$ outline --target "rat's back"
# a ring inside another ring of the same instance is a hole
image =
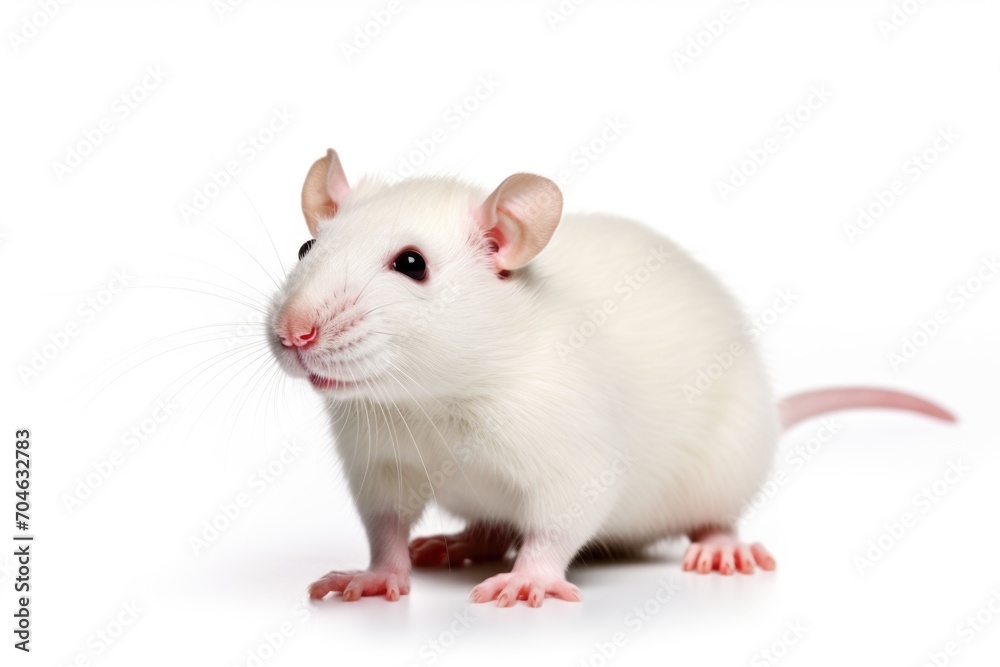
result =
[[[739,306],[720,282],[678,245],[648,227],[626,219],[600,215],[566,215],[548,247],[531,266],[536,273],[539,297],[552,315],[550,325],[555,334],[554,355],[563,363],[578,365],[594,384],[580,391],[600,391],[625,432],[630,461],[623,481],[626,489],[600,537],[618,542],[643,543],[703,526],[732,521],[767,474],[778,434],[777,414],[765,372],[756,348],[742,330],[744,318]]]

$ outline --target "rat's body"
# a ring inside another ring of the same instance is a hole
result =
[[[732,523],[767,475],[780,431],[778,411],[759,355],[742,330],[744,314],[717,280],[671,241],[638,223],[606,216],[561,216],[561,199],[555,186],[542,177],[514,175],[491,195],[450,180],[417,180],[390,187],[368,182],[350,191],[334,152],[313,166],[302,199],[317,243],[290,277],[274,319],[279,356],[293,373],[306,374],[326,395],[337,436],[336,444],[373,548],[368,572],[332,572],[312,586],[313,597],[340,590],[346,599],[381,593],[392,599],[408,591],[409,562],[429,566],[495,559],[515,545],[519,553],[512,572],[491,577],[473,591],[473,599],[539,604],[545,595],[578,600],[578,591],[563,579],[568,564],[584,546],[637,548],[671,536],[690,535],[694,543],[685,560],[686,569],[750,572],[775,565],[765,549],[737,542]],[[878,391],[874,395],[828,394],[796,402],[785,416],[786,424],[827,408],[884,403],[932,413],[932,406]],[[408,547],[409,529],[431,501],[470,523],[459,535],[419,539]]]
[[[744,320],[734,302],[710,274],[665,238],[633,222],[601,216],[566,217],[545,251],[519,277],[525,288],[505,296],[510,328],[476,350],[476,359],[466,366],[467,386],[411,404],[403,399],[387,411],[368,399],[346,410],[335,408],[346,428],[339,439],[340,455],[349,463],[360,441],[362,454],[347,473],[363,481],[370,419],[391,418],[397,443],[380,436],[381,456],[395,485],[395,456],[404,466],[404,482],[445,509],[463,518],[543,530],[572,515],[573,505],[582,507],[579,539],[638,545],[712,524],[727,525],[767,475],[778,434],[777,411],[758,355],[740,329]],[[732,359],[732,366],[698,397],[690,391],[701,371],[722,367],[715,355]],[[424,468],[429,472],[451,469],[429,488]],[[739,357],[730,352],[731,345],[743,346]]]

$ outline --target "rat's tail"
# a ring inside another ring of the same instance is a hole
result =
[[[824,413],[846,409],[865,408],[890,408],[915,412],[946,421],[955,422],[956,418],[952,413],[937,405],[913,395],[890,390],[865,387],[847,387],[798,393],[785,399],[778,405],[784,431],[798,423]]]

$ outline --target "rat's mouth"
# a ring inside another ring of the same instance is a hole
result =
[[[335,379],[323,377],[311,372],[308,375],[309,380],[314,387],[318,389],[325,390],[347,389],[357,386],[356,382]]]
[[[344,378],[340,372],[334,371],[342,377],[331,377],[327,375],[327,369],[331,364],[323,362],[320,372],[313,370],[313,359],[307,357],[302,349],[296,348],[293,355],[296,365],[302,374],[306,376],[314,388],[323,391],[344,391],[361,388],[374,378],[368,376],[364,377]],[[359,370],[351,369],[347,374],[352,376],[357,374]],[[357,362],[353,361],[345,365],[352,366]],[[337,368],[337,364],[332,364]]]

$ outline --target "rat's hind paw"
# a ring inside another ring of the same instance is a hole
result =
[[[410,589],[408,573],[385,570],[368,570],[364,571],[332,571],[309,586],[310,599],[319,600],[332,592],[340,592],[344,601],[355,601],[364,596],[377,596],[384,595],[387,600],[396,601],[403,595],[408,594]]]
[[[724,575],[730,575],[737,571],[746,574],[752,574],[757,567],[766,571],[773,571],[776,566],[775,559],[761,543],[747,544],[739,541],[730,531],[710,531],[692,535],[692,542],[683,558],[683,570],[707,574],[715,570]]]
[[[546,596],[574,602],[582,600],[580,589],[561,578],[550,578],[535,576],[525,573],[510,572],[496,575],[487,579],[473,589],[469,600],[475,603],[481,603],[497,600],[498,607],[509,607],[514,605],[517,600],[526,600],[530,607],[540,607]]]
[[[499,527],[482,524],[472,524],[463,531],[450,535],[438,535],[416,538],[411,541],[409,547],[411,561],[414,567],[440,567],[449,566],[456,567],[471,563],[491,562],[503,559],[507,553],[513,541],[508,530]]]

